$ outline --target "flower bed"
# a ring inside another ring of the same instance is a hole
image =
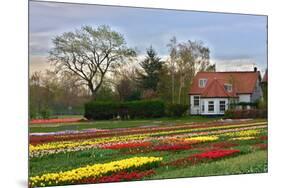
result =
[[[219,143],[215,143],[211,145],[211,147],[218,148],[228,148],[238,146],[238,144],[230,142],[217,142]]]
[[[125,172],[123,171],[116,174],[111,175],[102,177],[100,178],[90,178],[84,179],[78,182],[81,183],[101,183],[116,182],[125,181],[140,180],[144,177],[153,175],[156,172],[153,170],[148,170],[146,171],[141,171]]]
[[[167,127],[151,128],[150,129],[144,128],[130,128],[123,130],[114,130],[97,132],[79,133],[73,133],[61,135],[35,136],[30,136],[30,143],[35,144],[33,145],[48,142],[63,141],[72,140],[87,139],[104,137],[119,136],[127,135],[132,134],[142,134],[152,136],[158,136],[172,134],[177,134],[193,132],[202,131],[207,131],[219,129],[239,128],[240,127],[260,125],[264,124],[264,122],[255,122],[257,123],[237,124],[229,124],[227,125],[218,123],[218,126],[213,123],[194,126],[188,125],[180,125],[171,127]]]
[[[222,158],[229,156],[231,156],[240,152],[240,150],[210,150],[212,151],[207,151],[197,154],[192,155],[186,158],[178,159],[174,161],[167,163],[166,165],[178,166],[185,165],[192,165],[196,164],[200,162],[205,162]]]
[[[38,145],[30,145],[30,149],[29,147],[30,152],[41,150],[61,149],[65,148],[69,148],[93,145],[102,144],[112,142],[117,142],[133,140],[137,140],[146,138],[148,136],[138,135],[129,135],[127,136],[113,137],[96,139],[90,140],[69,141],[56,142],[52,142]]]
[[[261,135],[260,140],[266,141],[264,140],[268,140],[268,136],[262,136]]]
[[[148,168],[155,167],[163,159],[160,157],[132,157],[134,158],[125,159],[111,162],[103,164],[97,164],[90,166],[83,167],[63,172],[55,173],[48,173],[41,176],[30,177],[30,183],[31,187],[40,186],[42,187],[49,186],[68,184],[72,184],[73,183],[78,182],[86,178],[99,178],[110,173],[116,172],[128,169],[144,167]]]
[[[81,118],[58,118],[54,119],[34,119],[30,120],[30,124],[43,124],[58,123],[66,123],[77,122],[81,120]]]
[[[171,151],[186,150],[191,149],[191,146],[188,144],[189,145],[185,144],[176,144],[172,145],[162,145],[156,146],[152,149],[155,151]]]
[[[261,144],[255,144],[254,147],[262,150],[267,150],[268,146],[268,145],[264,143],[259,143]]]
[[[131,143],[122,143],[112,144],[101,146],[101,148],[106,149],[128,149],[132,148],[147,147],[152,145],[152,143],[150,142],[135,142]]]
[[[202,153],[196,154],[191,156],[191,158],[204,159],[216,159],[232,155],[240,152],[240,150],[214,150],[212,151],[207,151]]]
[[[218,136],[207,136],[210,135],[224,135],[227,133],[235,135],[236,132],[246,131],[264,128],[267,126],[263,125],[252,126],[248,127],[242,127],[223,130],[219,130],[198,132],[184,134],[176,135],[170,135],[158,137],[152,137],[150,133],[142,134],[135,134],[123,136],[106,137],[88,140],[66,141],[56,142],[52,142],[41,144],[34,144],[36,145],[31,144],[29,149],[30,151],[30,156],[41,156],[46,154],[50,152],[40,152],[46,150],[55,150],[50,153],[57,153],[67,151],[76,150],[73,148],[79,147],[79,150],[83,150],[83,148],[87,149],[97,147],[106,143],[118,143],[132,141],[144,141],[159,140],[164,141],[170,139],[176,139],[182,142],[190,144],[208,142],[214,141],[218,139]],[[185,138],[189,136],[191,138]]]
[[[244,130],[246,131],[242,131],[229,133],[224,134],[223,136],[236,137],[250,137],[255,136],[261,133],[260,132],[259,130]]]
[[[217,136],[199,136],[197,137],[193,137],[184,139],[184,141],[190,142],[194,142],[194,141],[199,143],[206,142],[215,141],[219,139],[219,137]]]
[[[230,140],[235,140],[233,141],[238,140],[252,140],[256,138],[257,137],[248,136],[246,137],[240,137],[230,138]]]

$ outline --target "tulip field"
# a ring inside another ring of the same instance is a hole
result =
[[[76,130],[44,131],[44,126],[39,127],[41,132],[31,131],[29,138],[29,187],[40,187],[77,184],[98,183],[130,181],[203,176],[223,175],[253,173],[262,173],[267,172],[267,120],[259,120],[233,120],[229,121],[215,120],[211,120],[204,122],[180,122],[172,124],[162,124],[161,122],[153,125],[139,126],[135,125],[131,127],[102,128],[80,129]],[[58,127],[60,124],[48,124],[45,129],[49,130],[54,126]],[[61,125],[66,127],[70,124],[75,126],[75,122],[69,122]]]

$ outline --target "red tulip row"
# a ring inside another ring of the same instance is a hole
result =
[[[268,136],[262,136],[261,135],[260,140],[268,140]]]
[[[186,158],[179,159],[168,163],[166,165],[178,166],[183,165],[193,165],[198,163],[201,162],[218,159],[236,154],[240,152],[240,150],[210,150],[212,151],[207,151],[197,154],[192,155]]]
[[[254,147],[255,147],[262,150],[266,150],[268,147],[268,145],[264,143],[259,143],[261,144],[255,144]]]
[[[214,150],[212,151],[208,151],[198,154],[193,155],[191,156],[192,158],[203,159],[216,159],[232,155],[241,152],[238,150]]]
[[[187,144],[175,144],[171,145],[163,145],[155,146],[153,149],[153,150],[158,151],[172,151],[183,150],[187,150],[192,148],[191,145]]]
[[[133,142],[131,143],[119,143],[107,145],[101,147],[101,148],[106,149],[128,149],[132,148],[147,147],[151,145],[151,142]]]
[[[219,142],[211,144],[211,147],[216,148],[229,148],[233,147],[238,146],[238,144],[230,142],[223,141],[225,142]]]
[[[30,124],[42,124],[57,123],[66,123],[77,122],[81,120],[81,118],[57,118],[53,119],[34,119],[30,120]]]
[[[113,182],[128,181],[137,180],[141,180],[143,177],[148,176],[155,174],[155,171],[153,170],[147,170],[149,171],[138,172],[140,171],[128,172],[121,172],[111,175],[110,175],[95,179],[96,178],[89,178],[81,180],[79,183],[104,183]]]

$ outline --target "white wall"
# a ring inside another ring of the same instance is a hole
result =
[[[200,96],[198,95],[190,95],[190,114],[195,115],[200,114],[200,108],[201,98],[199,101],[199,106],[194,106],[194,96]]]
[[[239,102],[251,102],[251,95],[249,94],[242,94],[237,96],[239,96]]]
[[[226,111],[228,108],[228,99],[226,98],[202,98],[200,102],[201,112],[202,115],[217,115],[224,114],[224,112],[220,112],[219,105],[220,101],[225,101],[226,106],[225,109]],[[210,101],[214,101],[214,112],[208,112],[208,102]],[[205,106],[204,111],[202,111],[202,107],[203,103]]]

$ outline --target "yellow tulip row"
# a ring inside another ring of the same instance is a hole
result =
[[[251,140],[256,138],[257,137],[249,136],[247,137],[238,137],[232,138],[229,140]]]
[[[243,130],[245,131],[234,132],[223,134],[223,136],[236,137],[247,137],[254,136],[260,134],[261,131],[259,130]]]
[[[97,164],[89,166],[79,168],[63,172],[55,173],[49,173],[39,176],[35,176],[30,178],[30,183],[31,187],[40,186],[40,187],[67,184],[71,184],[80,180],[87,178],[98,178],[108,174],[117,172],[123,170],[142,167],[146,165],[151,165],[159,163],[163,159],[160,157],[132,157],[134,158],[130,158],[111,162],[102,164]]]
[[[219,137],[217,136],[200,136],[196,137],[193,137],[184,139],[185,141],[189,141],[194,142],[192,141],[199,142],[199,143],[206,142],[215,141],[219,139]]]
[[[73,148],[78,147],[95,145],[99,144],[104,143],[116,142],[133,140],[142,139],[143,139],[149,136],[143,135],[129,135],[127,136],[118,136],[112,137],[100,138],[92,140],[87,140],[71,141],[53,142],[37,145],[30,145],[29,150],[30,152],[44,150],[60,149]]]
[[[258,123],[243,124],[233,125],[217,126],[207,127],[197,128],[193,128],[178,130],[168,131],[152,133],[147,134],[145,135],[152,136],[163,135],[168,134],[185,133],[191,132],[204,131],[218,130],[234,128],[245,127],[249,126],[262,125],[266,124],[266,122],[256,122]]]

